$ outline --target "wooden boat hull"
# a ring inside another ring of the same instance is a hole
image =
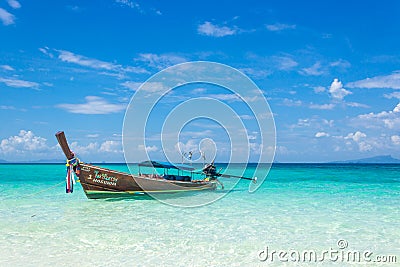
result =
[[[126,173],[99,167],[94,165],[84,163],[75,158],[74,154],[70,149],[64,133],[61,131],[56,133],[56,137],[61,148],[67,159],[68,173],[68,178],[72,171],[77,175],[87,197],[91,199],[102,198],[129,197],[149,197],[155,194],[167,194],[183,192],[193,192],[207,190],[215,190],[217,186],[216,180],[186,181],[168,180],[161,176],[143,175],[133,175]],[[69,184],[69,177],[67,181],[67,193],[70,193]],[[176,176],[176,178],[191,178],[187,176]]]
[[[167,180],[161,177],[148,177],[141,175],[133,175],[104,168],[89,164],[80,163],[80,171],[78,175],[81,184],[87,197],[91,199],[123,197],[148,197],[153,194],[167,194],[183,192],[192,192],[208,190],[215,190],[217,186],[215,182],[213,181],[190,182]]]

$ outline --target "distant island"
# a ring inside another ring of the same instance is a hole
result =
[[[373,157],[358,159],[351,160],[339,161],[330,162],[328,163],[353,164],[400,164],[400,159],[393,158],[391,155],[380,155],[382,156],[377,156]]]
[[[400,159],[394,158],[390,155],[382,155],[366,158],[347,160],[340,161],[322,162],[318,164],[400,164]],[[0,159],[0,164],[54,164],[65,163],[65,160],[61,159],[44,159],[33,161],[9,161]],[[97,164],[125,164],[125,162],[104,162],[104,161]],[[289,164],[292,162],[282,162],[274,161],[274,164],[285,164],[285,163]],[[129,163],[132,164],[137,164],[135,163]],[[226,162],[222,164],[227,164]]]
[[[65,163],[65,160],[59,159],[44,159],[33,161],[8,161],[1,159],[0,160],[0,164],[38,164],[55,163]]]

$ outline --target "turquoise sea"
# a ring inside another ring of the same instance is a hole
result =
[[[1,164],[0,172],[0,266],[253,266],[400,266],[400,165],[339,165],[317,164],[275,164],[261,188],[254,193],[247,193],[248,181],[240,181],[232,192],[212,204],[194,208],[180,208],[166,205],[155,200],[88,200],[78,183],[73,194],[65,194],[65,165],[37,165]],[[344,252],[367,252],[372,252],[361,257],[360,263],[342,256]],[[299,255],[304,255],[304,251],[315,251],[318,261],[303,259]],[[125,171],[127,166],[110,164],[102,167]],[[217,191],[203,194],[221,194]]]

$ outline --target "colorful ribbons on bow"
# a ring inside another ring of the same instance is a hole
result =
[[[67,166],[66,185],[66,193],[72,193],[73,191],[73,187],[76,182],[75,181],[74,174],[75,170],[79,176],[79,160],[75,158],[70,159],[72,160],[67,160],[66,166]]]

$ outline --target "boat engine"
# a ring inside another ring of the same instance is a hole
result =
[[[212,178],[219,176],[216,170],[216,168],[214,164],[215,163],[209,163],[211,164],[207,164],[203,167],[202,171],[205,175],[209,177],[214,177]]]
[[[216,181],[219,185],[220,183],[221,189],[224,189],[224,185],[216,178],[222,175],[219,173],[222,169],[222,167],[218,173],[214,164],[214,162],[213,162],[209,164],[207,164],[203,167],[202,172],[211,180],[212,180]]]

